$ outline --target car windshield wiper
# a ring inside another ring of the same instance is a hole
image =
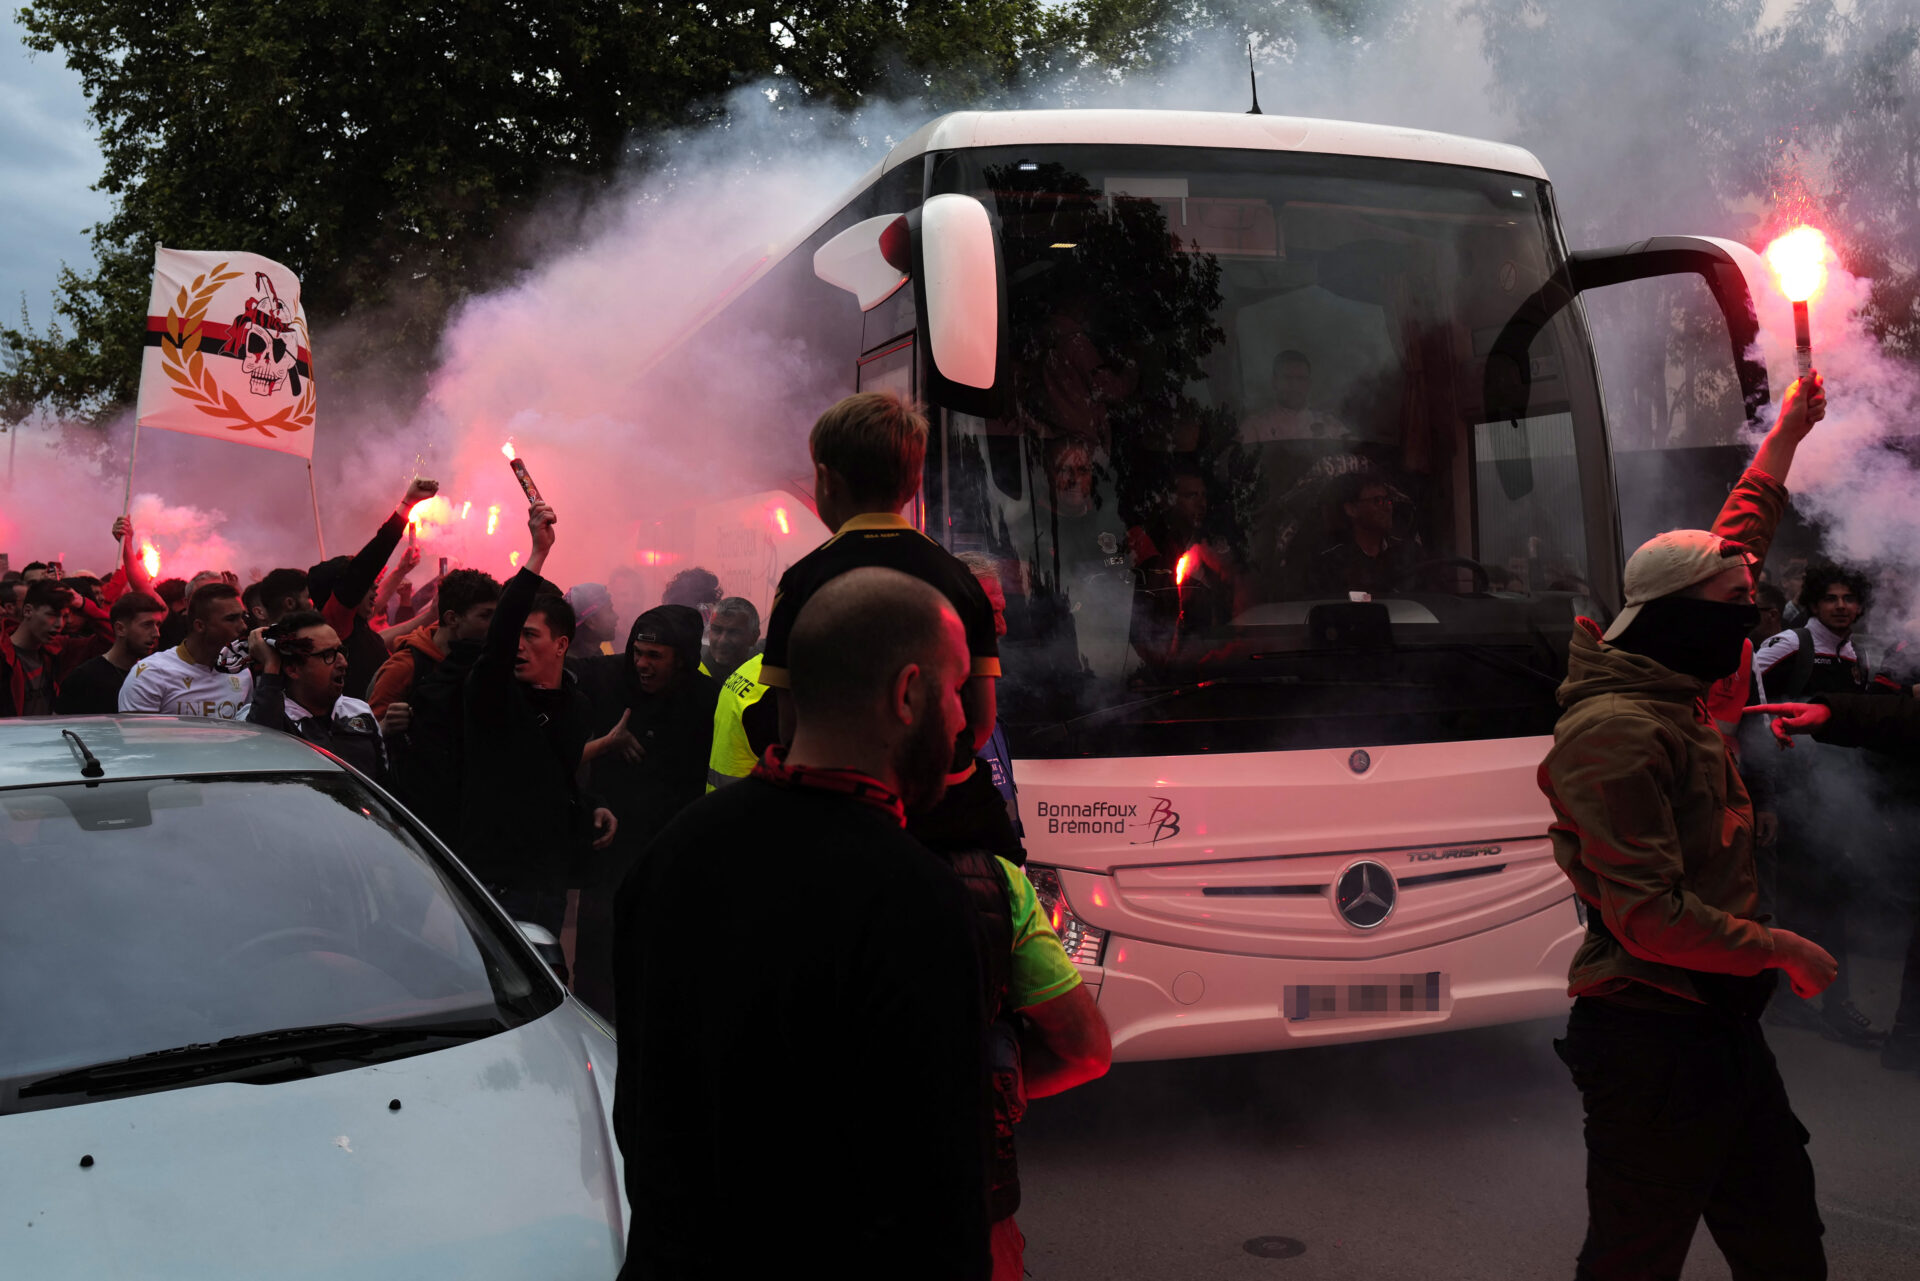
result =
[[[498,1019],[487,1018],[435,1023],[370,1025],[344,1023],[280,1029],[237,1036],[210,1043],[185,1045],[54,1073],[18,1087],[18,1098],[77,1093],[106,1094],[122,1090],[139,1090],[166,1083],[187,1083],[270,1062],[296,1068],[316,1061],[369,1059],[394,1046],[430,1039],[475,1040],[506,1030]]]

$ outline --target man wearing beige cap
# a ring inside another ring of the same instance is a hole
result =
[[[1558,862],[1575,887],[1589,931],[1571,963],[1572,1011],[1566,1038],[1554,1043],[1584,1098],[1589,1221],[1576,1278],[1677,1278],[1702,1217],[1737,1278],[1820,1278],[1827,1275],[1806,1132],[1794,1115],[1758,1022],[1781,969],[1801,996],[1813,996],[1835,978],[1835,959],[1805,939],[1757,920],[1752,805],[1705,700],[1710,685],[1736,673],[1757,616],[1752,587],[1787,500],[1785,481],[1796,447],[1825,412],[1823,383],[1813,374],[1788,388],[1778,419],[1710,530],[1670,530],[1639,547],[1625,568],[1626,606],[1605,633],[1585,618],[1573,634],[1555,741],[1538,775],[1556,816],[1550,833]]]

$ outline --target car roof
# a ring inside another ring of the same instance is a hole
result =
[[[293,735],[240,722],[159,715],[37,717],[0,719],[0,788],[83,782],[82,756],[62,733],[70,730],[103,766],[102,782],[120,778],[187,777],[210,775],[340,771],[342,767],[330,757]]]
[[[1548,176],[1538,159],[1522,147],[1408,127],[1300,117],[1178,110],[1043,109],[1033,110],[954,112],[927,122],[893,148],[881,167],[888,170],[926,153],[972,147],[1095,143],[1307,152],[1412,160],[1520,174],[1543,180]]]

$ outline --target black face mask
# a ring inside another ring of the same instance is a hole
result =
[[[1647,603],[1624,633],[1612,643],[1619,648],[1648,657],[1670,669],[1711,683],[1735,673],[1743,658],[1743,644],[1759,622],[1759,608],[1751,604],[1734,604],[1672,594]]]

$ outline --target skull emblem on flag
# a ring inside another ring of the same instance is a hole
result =
[[[292,311],[280,300],[270,277],[265,272],[255,272],[255,289],[262,294],[247,299],[245,312],[234,319],[225,348],[225,354],[239,356],[249,380],[249,389],[253,395],[272,396],[286,383],[295,397],[300,394],[300,375],[296,358]]]

